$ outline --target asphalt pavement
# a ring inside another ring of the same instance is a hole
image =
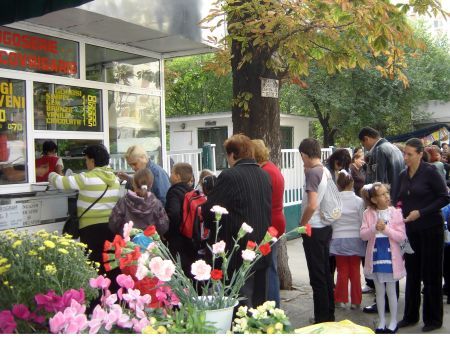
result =
[[[293,327],[298,328],[310,325],[309,319],[313,314],[313,307],[312,290],[309,284],[309,277],[303,247],[301,239],[287,241],[288,261],[293,279],[293,284],[294,290],[285,291],[281,290],[281,307],[285,312],[289,318]],[[372,304],[374,300],[374,294],[363,294],[361,309],[350,309],[336,308],[335,313],[336,321],[348,319],[357,324],[376,329],[378,314],[367,314],[362,311],[363,306]],[[446,304],[447,297],[444,295],[444,324],[442,328],[438,330],[434,330],[431,334],[450,334],[450,304]],[[404,307],[404,299],[405,279],[400,281],[400,296],[398,306],[398,320],[402,320]],[[417,325],[412,326],[400,329],[397,333],[406,334],[422,334],[423,321],[419,321]],[[389,323],[389,314],[386,314],[386,319]],[[362,283],[364,286],[364,279],[362,276]],[[361,275],[363,275],[362,268]]]

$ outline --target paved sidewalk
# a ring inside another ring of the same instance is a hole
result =
[[[288,241],[287,246],[289,260],[288,262],[292,273],[294,290],[281,292],[281,306],[285,311],[289,318],[294,328],[304,327],[310,325],[309,319],[313,314],[313,308],[312,291],[309,282],[308,272],[301,239],[297,239]],[[378,314],[367,314],[362,312],[362,309],[356,310],[336,308],[335,313],[336,321],[349,319],[355,323],[375,329]],[[434,334],[446,334],[450,333],[450,305],[446,304],[446,296],[444,296],[444,324],[441,329],[433,331]],[[398,308],[398,320],[402,319],[404,307],[404,300],[405,278],[400,283],[400,296]],[[417,325],[401,329],[398,333],[407,334],[423,334],[422,329],[423,323],[420,321]],[[374,294],[363,294],[363,298],[361,308],[374,302]],[[389,314],[387,314],[387,322],[389,322]]]

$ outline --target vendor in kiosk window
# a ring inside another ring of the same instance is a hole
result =
[[[36,160],[36,182],[47,182],[48,180],[49,173],[54,172],[58,173],[59,175],[63,175],[63,170],[64,166],[61,158],[57,156],[57,151],[58,147],[53,141],[48,140],[43,143],[42,152],[42,156]]]
[[[0,165],[1,180],[7,183],[22,183],[26,182],[26,147],[23,138],[23,132],[11,132],[6,129],[8,123],[3,123],[2,129],[0,132],[1,147],[5,147],[4,141],[6,144],[6,149]]]

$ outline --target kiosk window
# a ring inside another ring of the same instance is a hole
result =
[[[36,130],[80,131],[90,131],[97,132],[102,131],[101,90],[95,89],[34,82],[34,124]]]
[[[131,86],[141,88],[156,89],[160,89],[160,77],[159,60],[143,56],[86,44],[86,79],[89,80]]]
[[[8,184],[27,183],[27,178],[26,135],[26,116],[25,81],[2,78],[0,78],[0,184]]]
[[[75,78],[79,77],[78,55],[79,51],[79,47],[77,42],[11,28],[0,26],[0,68],[56,75]]]
[[[108,91],[110,149],[112,154],[125,153],[130,145],[140,144],[152,155],[155,157],[160,157],[161,136],[160,123],[160,97],[154,96],[133,94],[129,93]]]

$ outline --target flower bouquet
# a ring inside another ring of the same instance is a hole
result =
[[[228,214],[227,210],[219,206],[215,206],[210,210],[215,213],[215,218],[217,223],[214,244],[208,247],[212,254],[211,265],[202,259],[195,261],[191,266],[192,279],[184,275],[179,258],[175,259],[161,240],[154,226],[149,226],[144,232],[130,228],[129,224],[125,225],[124,238],[116,237],[112,243],[105,243],[105,264],[107,268],[119,267],[123,270],[128,264],[136,266],[135,276],[139,281],[148,278],[156,278],[160,281],[158,285],[170,288],[172,293],[183,306],[183,311],[202,316],[205,311],[234,307],[240,298],[239,293],[245,282],[252,272],[252,267],[261,257],[269,254],[271,250],[271,244],[277,240],[277,230],[271,226],[260,243],[248,241],[245,249],[240,252],[243,262],[241,266],[230,275],[228,265],[230,260],[238,251],[241,246],[237,243],[254,230],[244,222],[239,231],[232,247],[226,247],[225,241],[217,241],[220,220],[223,214]],[[311,231],[309,226],[294,229],[299,233],[305,233],[310,235]],[[148,237],[144,245],[136,243],[136,236],[142,241],[142,236]]]

